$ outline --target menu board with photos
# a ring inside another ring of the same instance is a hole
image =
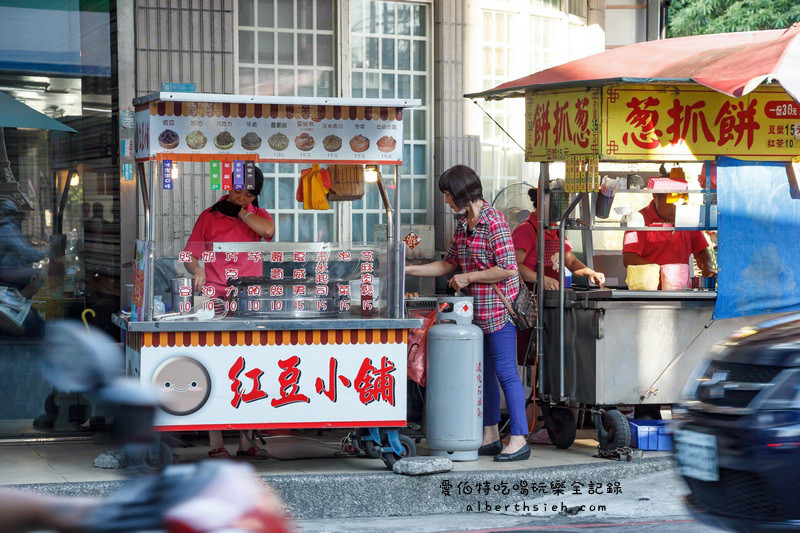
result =
[[[179,102],[144,103],[136,108],[136,161],[143,161],[161,157],[177,160],[186,159],[194,161],[223,160],[245,160],[285,162],[322,162],[346,164],[398,164],[402,163],[403,129],[403,109],[395,107],[356,106]]]

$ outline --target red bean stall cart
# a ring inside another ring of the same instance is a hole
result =
[[[403,318],[404,247],[399,232],[399,168],[403,153],[403,109],[420,104],[413,100],[372,100],[289,98],[161,92],[135,100],[137,175],[144,213],[143,239],[136,241],[131,310],[114,318],[125,334],[127,373],[158,388],[163,403],[154,423],[160,432],[212,430],[359,428],[356,445],[390,466],[402,456],[415,454],[413,441],[397,431],[406,426],[407,337],[409,328],[420,327],[421,320]],[[307,163],[311,169],[305,193],[319,202],[325,199],[327,170],[348,171],[353,185],[363,193],[365,165],[369,188],[369,171],[393,169],[394,201],[390,203],[379,171],[376,180],[386,210],[388,233],[375,244],[338,243],[329,238],[315,242],[205,242],[199,262],[225,261],[225,291],[207,285],[196,295],[184,266],[193,255],[182,247],[188,233],[174,234],[157,229],[159,219],[177,204],[172,195],[193,189],[193,198],[183,197],[176,202],[199,202],[197,190],[240,190],[253,188],[256,163]],[[145,461],[156,467],[170,459],[171,451],[162,440]],[[178,180],[194,180],[191,187],[175,187]],[[181,245],[164,244],[170,238]],[[196,169],[191,174],[180,167]]]

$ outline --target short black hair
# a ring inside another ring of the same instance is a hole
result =
[[[530,199],[533,205],[534,209],[538,208],[538,191],[536,187],[531,187],[527,192]]]
[[[438,187],[440,191],[449,193],[457,207],[461,208],[465,207],[472,202],[483,198],[482,191],[482,185],[480,179],[475,171],[469,167],[464,165],[456,165],[443,172],[438,181]]]

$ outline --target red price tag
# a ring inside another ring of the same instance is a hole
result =
[[[232,190],[232,162],[228,161],[224,161],[222,164],[222,190],[228,191]]]

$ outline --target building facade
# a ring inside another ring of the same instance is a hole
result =
[[[509,183],[537,180],[537,166],[524,162],[522,101],[472,102],[462,96],[563,62],[602,51],[606,46],[606,5],[600,0],[54,0],[43,2],[0,0],[0,38],[6,59],[0,60],[0,89],[25,104],[76,129],[78,134],[4,128],[8,159],[16,183],[5,182],[0,194],[10,194],[15,185],[31,204],[17,214],[10,207],[2,213],[18,227],[20,240],[41,256],[28,264],[30,279],[0,282],[24,292],[29,309],[19,324],[0,319],[0,392],[16,400],[0,413],[0,436],[31,433],[31,420],[39,417],[35,430],[72,429],[91,415],[90,405],[52,413],[54,404],[79,405],[82,400],[55,393],[41,382],[34,366],[42,346],[36,342],[43,323],[59,317],[79,318],[86,308],[96,312],[88,320],[114,334],[109,316],[130,298],[123,287],[132,280],[133,240],[144,236],[143,212],[131,155],[133,98],[160,91],[163,83],[195,83],[198,92],[287,96],[420,99],[421,105],[405,115],[404,156],[400,175],[402,224],[435,226],[438,250],[446,249],[454,222],[436,187],[436,176],[454,164],[466,164],[479,170],[488,201]],[[276,218],[276,241],[331,241],[374,242],[376,225],[386,223],[377,190],[370,187],[360,201],[334,203],[329,211],[303,211],[294,198],[302,166],[295,164],[260,164],[266,178],[259,202]],[[206,164],[182,164],[174,189],[168,195],[157,189],[156,255],[175,256],[182,249],[198,215],[221,195],[208,187]]]

